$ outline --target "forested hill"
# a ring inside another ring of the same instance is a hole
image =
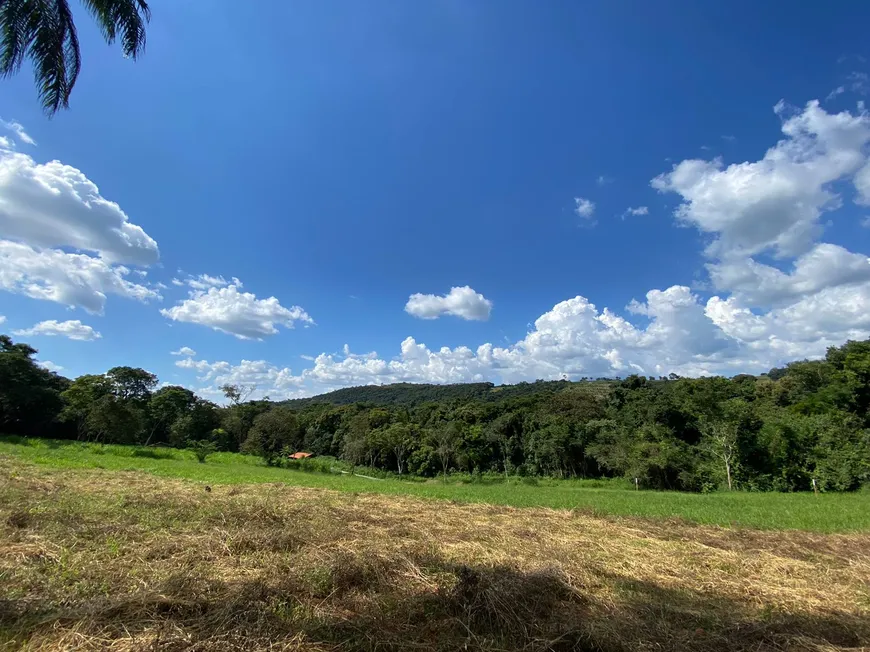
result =
[[[410,407],[430,402],[471,401],[498,402],[524,396],[537,395],[550,395],[570,389],[587,392],[599,396],[605,396],[611,387],[617,384],[616,380],[599,379],[578,382],[560,381],[537,381],[532,383],[524,382],[518,384],[497,386],[491,383],[471,383],[444,385],[430,384],[399,383],[377,386],[360,386],[340,389],[310,398],[288,400],[283,403],[289,407],[300,409],[314,404],[349,405],[359,403],[384,406],[399,405]]]

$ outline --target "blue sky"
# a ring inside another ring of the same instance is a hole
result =
[[[295,396],[361,383],[495,381],[607,375],[759,372],[785,360],[816,356],[847,338],[870,337],[869,168],[870,119],[862,105],[870,91],[869,8],[856,3],[778,7],[773,3],[511,2],[234,3],[193,1],[154,4],[145,57],[134,63],[104,44],[84,11],[77,16],[85,63],[68,110],[49,120],[40,111],[29,70],[3,82],[0,118],[21,125],[35,146],[6,128],[0,178],[0,327],[40,349],[40,357],[73,376],[123,364],[139,366],[212,397],[223,380],[257,386],[260,395]],[[170,355],[183,347],[197,355]]]

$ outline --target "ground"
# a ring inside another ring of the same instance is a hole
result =
[[[870,491],[846,493],[798,493],[722,491],[707,494],[637,490],[626,479],[562,480],[539,478],[485,478],[477,482],[464,482],[454,476],[446,483],[442,478],[411,482],[406,478],[372,480],[362,477],[315,471],[332,468],[333,462],[323,458],[302,461],[296,470],[268,466],[258,457],[223,452],[209,456],[207,464],[199,464],[191,451],[168,448],[109,445],[35,438],[0,437],[0,455],[59,469],[81,468],[125,471],[139,470],[163,477],[201,481],[211,485],[269,483],[273,482],[352,493],[367,492],[523,507],[540,507],[586,511],[598,515],[618,515],[661,519],[678,518],[702,524],[770,529],[796,529],[819,532],[870,532]],[[377,471],[357,470],[365,475]]]
[[[0,455],[0,641],[10,649],[43,650],[573,650],[851,650],[870,645],[870,534],[833,534],[703,526],[684,521],[591,515],[588,511],[505,507],[392,495],[340,492],[275,483],[211,485],[130,471],[51,468]]]

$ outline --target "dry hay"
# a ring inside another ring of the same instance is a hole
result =
[[[870,537],[726,529],[592,516],[565,511],[468,505],[375,495],[353,495],[279,485],[217,486],[207,493],[201,485],[130,473],[47,471],[0,459],[0,644],[9,649],[44,650],[459,650],[857,650],[870,643]]]

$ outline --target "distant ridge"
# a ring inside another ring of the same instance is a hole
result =
[[[309,398],[287,400],[282,404],[298,408],[313,404],[346,405],[356,403],[362,403],[378,405],[404,405],[409,407],[431,401],[472,400],[495,402],[523,396],[558,393],[564,391],[578,391],[604,395],[617,380],[600,379],[573,382],[564,380],[525,382],[512,385],[495,385],[489,382],[440,385],[432,384],[398,383],[378,386],[374,385],[344,388]]]

